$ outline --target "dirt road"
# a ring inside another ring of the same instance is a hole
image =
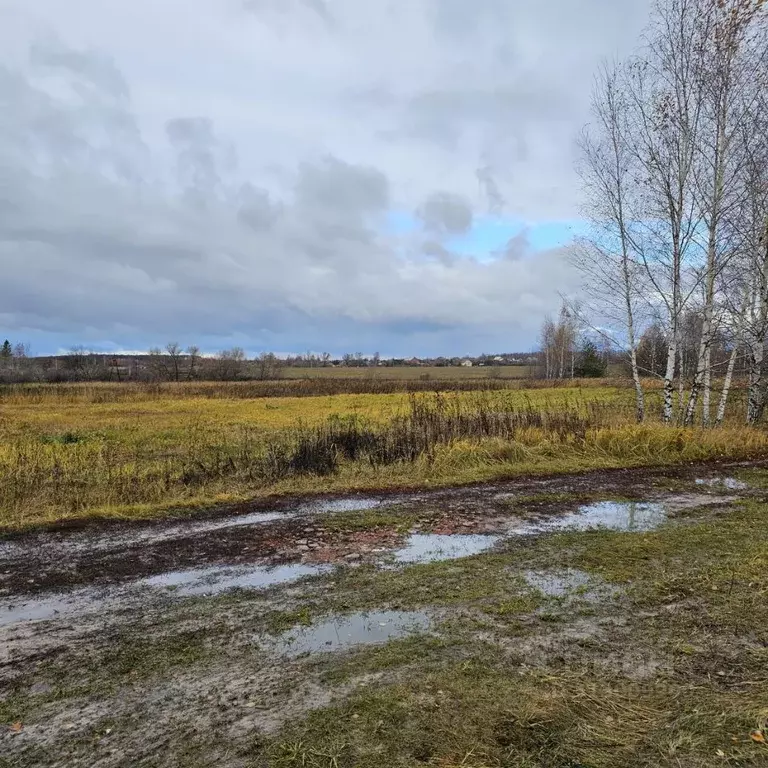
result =
[[[282,733],[308,713],[393,684],[408,665],[425,663],[430,648],[455,644],[469,648],[490,643],[509,652],[508,630],[488,622],[487,601],[500,599],[526,630],[516,653],[525,646],[527,663],[541,667],[595,640],[630,680],[649,680],[668,664],[663,654],[627,645],[619,655],[631,611],[622,587],[593,570],[571,567],[572,554],[581,544],[580,534],[636,535],[716,519],[742,500],[763,497],[744,477],[755,465],[710,465],[661,470],[623,470],[553,478],[531,478],[459,489],[326,499],[283,500],[278,504],[151,522],[74,527],[7,536],[0,543],[0,724],[0,766],[247,765],[299,765],[283,755]],[[544,607],[561,615],[556,632],[543,624]],[[344,765],[315,755],[306,765]],[[378,663],[362,663],[374,649]],[[382,665],[391,648],[395,658]]]

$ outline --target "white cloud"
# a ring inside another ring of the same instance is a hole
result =
[[[444,237],[469,230],[479,214],[492,213],[530,222],[572,218],[579,205],[572,164],[573,136],[584,121],[592,73],[599,58],[632,45],[646,13],[645,2],[510,2],[323,0],[116,0],[98,5],[89,0],[0,0],[0,236],[2,329],[6,335],[32,337],[38,350],[59,348],[61,340],[132,347],[172,338],[224,347],[232,338],[250,349],[371,349],[404,354],[528,347],[543,316],[575,282],[558,251],[530,254],[516,242],[494,258],[472,259],[452,254]],[[393,232],[386,219],[389,212],[419,212],[427,232]]]

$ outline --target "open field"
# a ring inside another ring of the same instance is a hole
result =
[[[251,385],[86,385],[9,387],[0,396],[0,526],[11,529],[89,517],[144,517],[184,508],[191,510],[276,494],[466,483],[536,472],[568,471],[761,454],[768,446],[768,437],[762,430],[750,430],[734,425],[717,431],[667,429],[653,423],[638,427],[632,423],[631,390],[592,381],[572,386],[503,389],[479,392],[360,394],[313,397],[244,397]]]
[[[340,378],[369,378],[404,380],[466,380],[495,379],[523,379],[532,377],[534,369],[528,365],[468,366],[392,366],[364,367],[331,366],[325,367],[287,367],[281,370],[285,378],[313,378],[317,377]]]
[[[282,369],[282,374],[286,379],[305,378],[338,378],[391,380],[404,381],[442,381],[521,380],[530,379],[535,373],[535,366],[523,365],[494,365],[488,364],[469,367],[457,366],[393,366],[363,367],[332,366],[324,367],[287,367]],[[622,376],[622,366],[613,364],[609,368],[609,376]]]
[[[768,581],[768,471],[759,464],[710,464],[671,469],[596,472],[568,477],[528,478],[465,489],[343,499],[243,514],[14,536],[0,546],[0,586],[7,601],[0,617],[0,763],[3,768],[105,766],[276,768],[459,768],[699,768],[765,765],[768,758]]]
[[[551,472],[760,455],[768,446],[768,434],[734,425],[718,430],[668,429],[652,422],[639,427],[632,421],[632,391],[592,380],[573,386],[518,388],[476,392],[365,394],[294,397],[244,397],[250,385],[84,385],[8,387],[0,396],[0,526],[11,529],[89,517],[146,517],[170,511],[241,502],[261,496],[357,489],[468,483],[535,472]],[[741,405],[736,395],[733,415]]]
[[[512,385],[486,391],[386,392],[269,397],[251,384],[14,386],[0,392],[0,744],[0,768],[104,766],[275,768],[616,768],[758,766],[768,761],[768,525],[768,432],[742,426],[743,392],[737,387],[726,426],[718,429],[664,427],[654,419],[635,425],[631,390],[623,384],[593,381],[553,387]],[[658,410],[659,392],[650,387],[649,410]]]

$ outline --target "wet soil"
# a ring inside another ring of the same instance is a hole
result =
[[[353,495],[331,498],[279,499],[271,508],[261,501],[194,517],[123,523],[104,523],[11,535],[0,538],[0,598],[85,585],[103,587],[167,573],[194,569],[245,566],[269,566],[294,563],[333,564],[365,561],[406,544],[406,531],[391,525],[373,525],[367,530],[346,529],[322,524],[329,514],[385,509],[395,515],[400,514],[413,533],[441,535],[459,533],[490,535],[507,533],[511,525],[537,519],[540,529],[573,524],[573,518],[563,521],[563,516],[578,509],[586,500],[618,497],[652,503],[669,495],[679,481],[694,483],[701,498],[745,491],[721,480],[729,469],[755,464],[709,464],[667,468],[600,471],[568,476],[518,478],[513,481],[413,493],[392,492],[367,496]],[[636,509],[638,520],[657,514],[647,504]],[[600,508],[593,510],[596,519],[600,517]]]
[[[18,534],[0,540],[0,767],[4,743],[18,765],[250,765],[255,743],[309,712],[390,679],[385,656],[374,673],[343,660],[355,648],[392,653],[406,676],[409,652],[418,660],[429,642],[453,643],[446,622],[462,620],[461,641],[473,651],[494,645],[522,668],[588,655],[591,663],[641,681],[670,666],[664,653],[632,646],[632,624],[638,614],[620,611],[623,590],[579,569],[560,567],[556,557],[534,562],[509,558],[488,576],[484,565],[466,566],[479,553],[520,552],[547,534],[604,527],[629,533],[647,531],[671,519],[684,526],[687,515],[724,512],[730,503],[758,492],[727,479],[755,463],[594,472],[579,475],[529,478],[454,489],[280,501],[271,507],[261,503],[195,517],[126,524],[103,524]],[[393,576],[387,600],[374,590],[368,603],[359,596],[372,587],[368,574]],[[422,576],[406,578],[413,565],[437,565],[450,560],[434,583]],[[485,605],[489,594],[502,583],[510,594],[497,604]],[[669,609],[685,610],[680,598]]]

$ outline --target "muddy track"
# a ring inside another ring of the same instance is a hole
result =
[[[563,664],[638,683],[674,673],[668,643],[653,647],[647,643],[648,622],[658,628],[670,616],[684,616],[697,605],[695,590],[665,595],[663,604],[636,611],[621,585],[604,581],[601,574],[567,566],[571,543],[531,534],[586,530],[603,525],[617,531],[650,531],[668,519],[675,520],[667,531],[732,513],[739,498],[765,498],[765,490],[736,481],[740,471],[765,464],[753,462],[594,472],[568,476],[532,477],[452,489],[280,500],[274,507],[261,503],[194,517],[15,534],[0,540],[0,723],[0,764],[45,766],[226,765],[236,768],[270,764],[259,746],[311,711],[411,677],[423,659],[471,662],[479,654],[502,654],[505,669],[557,669]],[[396,655],[397,664],[373,663],[365,648]],[[736,675],[731,666],[718,660],[716,674]],[[733,654],[734,636],[728,634],[723,648]],[[406,642],[387,652],[390,639]],[[426,569],[407,567],[413,563],[431,563]],[[738,642],[751,653],[748,636]]]
[[[411,523],[414,531],[438,534],[463,533],[490,534],[507,532],[512,519],[553,517],[567,512],[589,497],[620,497],[649,501],[668,495],[674,481],[692,482],[697,478],[759,463],[708,463],[667,468],[609,470],[563,476],[518,478],[510,481],[419,492],[394,492],[336,497],[281,499],[271,506],[262,502],[220,510],[199,516],[127,523],[109,523],[10,535],[0,540],[0,596],[29,595],[49,590],[88,586],[104,587],[178,571],[245,566],[270,566],[300,563],[320,565],[362,560],[403,543],[402,527],[383,524],[364,530],[322,524],[337,513],[387,510]]]

